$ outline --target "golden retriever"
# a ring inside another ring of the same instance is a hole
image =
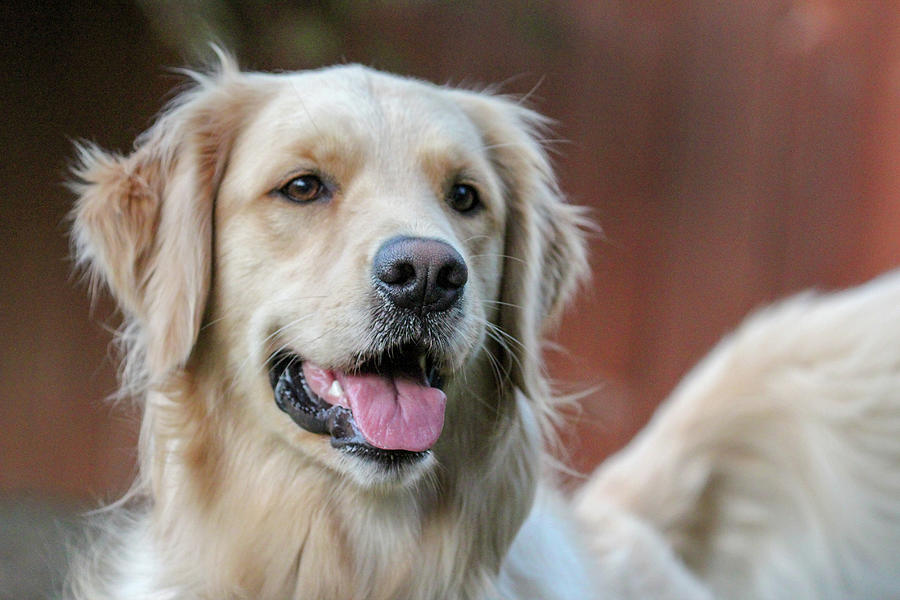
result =
[[[581,209],[563,203],[539,139],[543,118],[505,98],[442,88],[353,66],[282,75],[241,73],[226,59],[216,73],[196,76],[196,85],[174,101],[126,158],[82,149],[74,232],[77,256],[113,293],[124,313],[125,386],[144,399],[139,494],[150,502],[102,556],[108,569],[101,582],[79,583],[84,598],[196,597],[201,598],[481,598],[490,590],[531,507],[541,475],[541,434],[550,424],[552,401],[539,363],[539,337],[585,270]],[[543,561],[563,560],[549,548]]]
[[[571,507],[552,488],[543,442],[554,426],[555,404],[541,363],[541,339],[586,270],[583,211],[563,201],[541,142],[545,119],[512,100],[491,94],[446,88],[353,66],[283,74],[244,73],[224,54],[217,70],[193,76],[194,86],[177,97],[125,157],[81,147],[73,234],[76,256],[96,284],[107,285],[123,311],[123,391],[141,400],[140,471],[132,493],[104,518],[103,531],[73,567],[69,595],[83,599],[453,599],[708,598],[715,591],[761,581],[763,597],[786,597],[769,588],[780,561],[802,566],[784,573],[818,589],[802,563],[844,555],[793,556],[808,545],[791,518],[818,500],[796,480],[776,479],[757,462],[811,458],[791,446],[802,444],[767,404],[729,414],[736,393],[765,395],[765,369],[723,353],[685,388],[688,417],[677,414],[639,440],[637,448],[594,477]],[[871,367],[897,390],[898,353]],[[780,502],[775,523],[796,529],[783,538],[754,509]],[[756,416],[775,430],[759,448],[748,438]],[[900,306],[896,281],[878,305],[898,332],[898,310],[887,311],[885,296]],[[761,475],[765,490],[743,489]],[[804,386],[803,376],[789,372],[790,385]],[[797,335],[815,338],[817,323]],[[860,529],[873,536],[874,518]],[[791,420],[807,405],[791,406]],[[766,350],[768,359],[790,361]],[[730,442],[745,432],[747,443]]]

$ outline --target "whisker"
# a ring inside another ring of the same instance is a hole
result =
[[[525,344],[512,335],[502,329],[498,326],[484,319],[484,323],[488,332],[492,332],[501,337],[502,341],[499,339],[495,339],[500,343],[508,350],[512,350],[508,343],[514,344],[517,348],[530,355],[529,357],[538,361],[540,357],[533,355],[529,350]]]
[[[487,299],[481,301],[485,304],[504,306],[508,306],[508,307],[521,309],[523,308],[521,305],[504,301],[498,300],[491,300]]]
[[[237,385],[241,377],[250,370],[250,363],[252,356],[249,355],[244,358],[231,375],[228,388],[228,391],[233,391]],[[280,335],[288,329],[296,326],[314,317],[313,314],[304,315],[292,320],[265,337],[262,341],[263,345]],[[286,341],[266,357],[267,361],[278,352],[289,349],[293,342],[298,341],[295,339]]]
[[[232,307],[231,309],[217,310],[220,314],[215,318],[203,323],[200,328],[201,331],[206,329],[228,318],[233,313],[238,311],[239,307]],[[292,302],[307,300],[324,299],[330,297],[325,294],[319,294],[317,295],[292,296],[291,301]]]
[[[553,138],[548,137],[536,140],[543,145],[564,144],[572,143],[568,140],[563,138]],[[519,146],[516,142],[507,142],[503,143],[498,143],[486,145],[482,148],[486,150],[500,149],[512,147],[514,148]],[[549,151],[553,151],[552,146],[546,149]]]
[[[505,260],[509,260],[519,262],[523,264],[527,264],[527,261],[521,258],[506,254],[500,253],[480,253],[469,256],[473,259],[475,258],[488,257],[498,257]]]
[[[296,81],[290,79],[290,84],[295,96],[306,116],[308,121],[316,132],[317,136],[322,137],[322,133],[303,99],[302,93],[300,91],[297,87]]]
[[[313,313],[308,315],[304,315],[295,319],[280,327],[270,334],[263,339],[264,344],[268,342],[288,329],[306,321],[314,317]]]
[[[462,240],[462,243],[466,243],[479,239],[492,239],[492,236],[484,234],[476,234]]]

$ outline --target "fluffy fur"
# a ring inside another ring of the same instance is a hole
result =
[[[284,75],[241,73],[225,58],[217,72],[195,76],[194,86],[176,99],[126,158],[82,148],[73,233],[79,261],[112,291],[124,312],[125,387],[143,400],[140,477],[133,496],[146,504],[125,517],[92,560],[101,566],[74,583],[75,596],[87,598],[480,598],[494,592],[500,569],[532,506],[542,471],[541,436],[549,427],[553,401],[539,363],[539,337],[585,269],[581,210],[563,203],[539,139],[543,118],[509,100],[389,76],[355,66]],[[371,260],[381,243],[400,234],[442,239],[459,251],[470,268],[461,318],[437,340],[449,398],[445,430],[430,460],[393,478],[332,448],[325,437],[304,432],[274,406],[266,363],[273,352],[287,347],[320,364],[352,368],[354,359],[387,343],[371,308]],[[309,171],[334,184],[331,201],[297,205],[274,193],[287,179]],[[456,214],[443,199],[448,185],[461,178],[478,186],[483,207],[473,214]]]
[[[141,401],[140,475],[126,501],[103,514],[102,531],[73,566],[68,595],[82,599],[515,599],[759,597],[884,597],[900,590],[889,569],[898,540],[900,432],[897,392],[900,387],[900,278],[833,300],[800,299],[755,318],[697,369],[641,438],[592,478],[572,506],[552,490],[543,440],[553,426],[556,405],[542,370],[540,341],[585,271],[583,212],[563,201],[541,143],[542,117],[517,103],[491,94],[449,89],[352,66],[288,74],[243,73],[224,55],[219,68],[201,76],[166,109],[127,157],[81,147],[73,230],[76,257],[97,285],[106,285],[123,309],[123,391]],[[384,334],[385,316],[372,308],[371,261],[381,243],[400,234],[441,239],[460,253],[470,271],[459,312],[431,344],[446,377],[447,411],[443,434],[426,461],[390,473],[331,448],[326,437],[299,429],[273,402],[266,361],[285,347],[330,367],[351,369],[368,353],[384,350],[399,333]],[[327,201],[296,205],[276,193],[287,180],[307,172],[323,177],[334,189]],[[447,186],[459,181],[475,185],[484,204],[476,213],[460,215],[445,202]]]
[[[752,316],[688,375],[647,427],[627,448],[604,464],[580,493],[576,506],[578,514],[592,525],[595,546],[603,553],[614,551],[621,540],[607,532],[621,526],[623,514],[642,532],[641,544],[672,549],[718,598],[779,599],[900,598],[900,377],[900,273],[894,272],[861,287],[829,296],[801,295]]]

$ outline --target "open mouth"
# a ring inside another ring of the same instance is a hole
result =
[[[367,361],[358,369],[348,372],[323,368],[292,353],[280,351],[270,359],[269,376],[276,404],[300,427],[313,433],[331,435],[331,445],[350,454],[392,466],[421,459],[437,441],[443,426],[446,397],[441,389],[442,381],[433,361],[413,346],[398,348]]]

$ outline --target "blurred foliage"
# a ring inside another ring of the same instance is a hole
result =
[[[187,61],[193,62],[209,56],[209,45],[211,41],[240,54],[270,57],[289,55],[296,61],[315,63],[333,61],[339,56],[342,32],[346,29],[348,16],[354,3],[343,0],[268,4],[251,0],[136,0],[158,36],[166,45],[182,54]],[[360,2],[359,7],[368,6]]]
[[[210,56],[209,42],[215,42],[242,57],[263,62],[262,67],[300,68],[350,60],[374,61],[378,67],[390,70],[407,70],[415,54],[431,44],[446,45],[449,40],[416,40],[415,22],[430,21],[444,23],[446,36],[469,40],[484,28],[484,20],[491,15],[514,31],[520,43],[546,53],[558,51],[564,37],[559,28],[560,4],[535,0],[497,3],[490,0],[382,0],[364,1],[340,0],[290,1],[271,3],[249,0],[136,0],[158,38],[192,64]],[[473,42],[490,50],[492,40],[482,38]]]

